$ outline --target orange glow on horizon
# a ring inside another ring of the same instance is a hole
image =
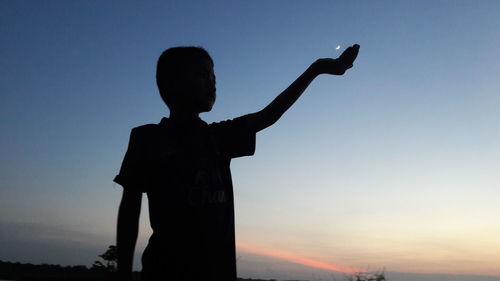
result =
[[[340,265],[334,265],[326,263],[316,260],[300,256],[294,253],[286,252],[278,250],[270,249],[265,249],[254,246],[251,246],[247,244],[237,243],[237,249],[241,251],[272,257],[282,259],[294,263],[316,268],[323,269],[345,273],[352,273],[357,272],[354,270],[346,266]]]

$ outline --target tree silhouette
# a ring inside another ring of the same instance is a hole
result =
[[[380,271],[372,273],[361,271],[357,272],[353,274],[347,275],[344,276],[344,281],[386,281],[385,274],[385,268],[381,271]]]
[[[91,268],[91,269],[105,271],[112,272],[116,272],[117,268],[117,251],[116,246],[112,245],[110,245],[107,250],[107,251],[100,255],[98,256],[101,258],[105,261],[104,265],[103,262],[99,261],[98,260],[94,262]]]

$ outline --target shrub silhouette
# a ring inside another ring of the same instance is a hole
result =
[[[344,277],[344,281],[386,281],[385,274],[385,268],[384,270],[377,272],[371,273],[359,271],[351,275],[348,275]]]
[[[117,250],[115,245],[110,245],[107,250],[102,254],[98,256],[103,260],[104,260],[105,264],[102,262],[98,260],[95,261],[90,269],[95,270],[113,272],[117,272]]]

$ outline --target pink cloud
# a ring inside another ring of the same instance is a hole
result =
[[[266,249],[252,245],[247,244],[237,243],[237,250],[241,251],[260,255],[282,259],[290,262],[316,268],[346,273],[353,273],[356,271],[351,268],[347,266],[341,265],[335,264],[337,265],[327,263],[313,259],[309,258],[293,253],[272,249]]]

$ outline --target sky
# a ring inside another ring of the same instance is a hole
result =
[[[157,122],[169,112],[159,96],[155,82],[156,59],[166,48],[182,45],[204,46],[213,57],[217,79],[217,101],[212,111],[201,116],[207,122],[226,120],[262,109],[319,57],[336,57],[350,44],[362,45],[355,66],[342,76],[319,76],[290,110],[275,125],[258,133],[256,155],[232,161],[235,201],[238,266],[240,277],[313,276],[306,270],[347,271],[367,268],[409,273],[487,275],[500,277],[500,203],[500,80],[500,1],[433,1],[117,1],[0,1],[0,185],[0,260],[24,262],[91,265],[115,240],[116,219],[122,187],[112,182],[119,169],[132,127]],[[140,270],[140,256],[150,234],[147,204],[144,196],[139,240],[136,249],[135,268]]]

